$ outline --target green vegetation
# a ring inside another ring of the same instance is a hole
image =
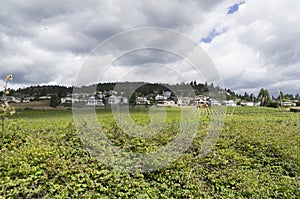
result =
[[[19,111],[8,121],[6,131],[2,136],[0,143],[0,198],[143,198],[299,198],[300,177],[299,166],[300,159],[299,148],[300,137],[299,132],[299,125],[300,114],[281,109],[258,107],[229,107],[227,113],[225,125],[218,141],[209,155],[204,158],[198,156],[202,141],[205,136],[212,109],[207,108],[199,109],[200,115],[201,127],[192,144],[182,157],[169,166],[158,171],[148,173],[134,174],[123,173],[109,168],[91,155],[84,147],[73,123],[71,110],[29,110]],[[155,150],[169,142],[176,132],[176,125],[179,119],[179,109],[171,108],[167,111],[168,119],[164,129],[148,141],[127,136],[112,122],[113,117],[109,109],[97,110],[97,116],[106,135],[117,145],[135,152],[141,152]],[[140,124],[145,124],[149,122],[148,109],[130,109],[133,119]]]
[[[294,107],[290,108],[290,111],[293,112],[300,112],[300,107]]]
[[[8,115],[13,115],[15,113],[15,109],[9,105],[7,99],[7,95],[9,94],[8,83],[13,79],[12,75],[7,75],[5,79],[4,91],[3,92],[1,102],[2,100],[2,102],[0,106],[0,115],[1,121],[2,135],[5,131],[5,120]]]
[[[52,95],[50,101],[50,106],[55,108],[56,107],[60,104],[60,98],[58,96],[54,95]]]

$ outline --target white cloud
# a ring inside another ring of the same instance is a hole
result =
[[[181,32],[195,40],[200,42],[201,38],[207,37],[212,30],[223,33],[213,38],[211,42],[199,44],[205,49],[216,65],[224,81],[225,86],[240,91],[244,89],[251,91],[264,87],[268,87],[274,92],[279,89],[295,93],[299,91],[298,83],[300,75],[300,26],[300,5],[297,0],[275,0],[271,2],[262,0],[246,0],[237,11],[229,15],[227,14],[229,7],[242,1],[240,0],[218,1],[166,1],[148,0],[143,2],[131,0],[127,1],[102,1],[90,0],[83,2],[78,0],[54,1],[47,1],[30,0],[25,2],[4,0],[0,9],[0,77],[10,72],[15,75],[14,84],[21,85],[56,83],[69,85],[74,83],[77,72],[89,53],[97,44],[118,32],[148,26],[158,26],[164,28],[170,28]],[[124,59],[125,63],[120,63],[121,68],[115,70],[108,76],[107,80],[116,75],[122,75],[129,62],[138,66],[140,62],[150,61],[172,65],[192,80],[199,80],[199,75],[194,73],[185,65],[175,65],[179,63],[167,57],[164,59],[158,58],[156,54],[146,54],[142,57]],[[134,37],[121,41],[124,47],[132,45],[132,41],[139,41]],[[164,41],[156,40],[163,44],[172,43],[175,47],[178,41]]]
[[[267,1],[251,0],[240,6],[239,11],[226,17],[219,26],[224,27],[228,27],[228,31],[222,35],[218,36],[209,44],[203,45],[216,64],[223,77],[226,85],[231,88],[238,90],[242,89],[254,90],[263,87],[269,87],[274,94],[278,88],[282,88],[278,82],[287,81],[285,90],[291,91],[294,93],[299,92],[299,88],[294,83],[299,79],[300,75],[300,41],[300,29],[295,25],[300,23],[300,15],[298,11],[300,6],[296,1],[288,1],[276,0],[271,3]]]

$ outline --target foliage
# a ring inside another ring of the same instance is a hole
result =
[[[279,104],[280,103],[271,101],[266,104],[267,107],[278,108],[279,106]]]
[[[258,95],[258,98],[261,103],[261,106],[266,106],[270,101],[270,96],[268,90],[266,89],[261,88],[261,89]]]
[[[290,108],[290,111],[293,112],[300,112],[300,107],[294,107]]]
[[[14,107],[11,107],[8,102],[7,100],[7,96],[9,93],[8,87],[8,83],[13,79],[12,75],[7,75],[5,79],[4,91],[3,92],[2,103],[0,109],[0,115],[2,122],[2,134],[3,134],[5,130],[4,131],[5,125],[5,117],[9,115],[13,115],[15,112],[15,111]]]
[[[20,88],[16,90],[12,90],[11,94],[12,93],[15,96],[37,96],[35,97],[44,96],[50,94],[55,94],[59,96],[60,97],[64,97],[72,93],[72,87],[68,87],[55,85],[45,85],[41,86],[37,85],[39,86],[32,86],[25,88]]]
[[[56,107],[60,104],[60,98],[58,96],[54,95],[52,95],[50,101],[50,106],[55,108]]]
[[[161,170],[149,173],[131,174],[113,170],[94,158],[83,146],[72,121],[72,112],[59,110],[39,111],[35,110],[21,111],[14,115],[11,124],[7,127],[7,131],[0,143],[0,195],[4,198],[144,198],[299,198],[299,185],[300,181],[299,160],[299,123],[300,115],[289,112],[284,109],[273,109],[261,107],[237,107],[228,109],[225,125],[217,143],[210,154],[202,159],[198,154],[208,126],[210,114],[218,114],[218,110],[207,108],[199,109],[200,115],[201,127],[192,144],[183,156],[169,166]],[[109,109],[97,110],[98,119],[108,138],[119,146],[137,152],[156,150],[158,148],[169,142],[176,131],[176,124],[180,118],[179,109],[167,109],[168,116],[166,125],[162,131],[156,135],[155,139],[148,141],[127,136],[112,121],[113,117]],[[130,109],[132,117],[138,124],[145,124],[149,122],[148,109]]]

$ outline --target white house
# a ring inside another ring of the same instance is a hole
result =
[[[88,98],[87,103],[86,105],[95,106],[104,106],[103,100],[101,99],[96,98],[95,96],[92,96]]]
[[[167,99],[171,97],[172,92],[168,91],[163,91],[163,96],[167,98]]]
[[[22,102],[23,103],[29,103],[31,101],[27,99],[23,99]]]
[[[174,100],[168,100],[164,101],[162,103],[158,103],[157,106],[176,106],[176,104]]]
[[[159,94],[155,96],[155,101],[163,101],[167,99],[165,96],[161,95],[160,96]]]
[[[122,97],[122,102],[120,103],[124,104],[128,104],[128,98],[126,97]]]
[[[186,106],[190,104],[191,99],[188,97],[178,97],[178,98],[177,102],[178,106]]]
[[[111,90],[105,90],[103,94],[106,96],[118,95],[116,94],[118,94],[117,91]]]
[[[228,101],[226,101],[224,102],[226,106],[237,106],[237,105],[236,101],[230,100]]]
[[[111,96],[107,98],[107,103],[110,104],[118,104],[122,102],[122,97],[121,96],[111,95]]]
[[[210,98],[202,95],[199,95],[194,98],[194,102],[197,104],[206,104],[209,102],[207,100]]]
[[[41,96],[37,99],[42,100],[50,100],[51,98],[51,96]]]
[[[212,99],[209,101],[209,105],[212,106],[221,106],[221,104],[218,100],[214,99]]]
[[[149,105],[150,103],[150,101],[145,97],[136,97],[136,104],[139,105]]]
[[[72,98],[70,97],[65,97],[61,98],[61,103],[72,103]]]
[[[241,102],[241,106],[254,106],[254,102]]]
[[[173,100],[166,100],[168,101],[164,101],[164,105],[169,106],[175,106],[175,101]]]
[[[21,101],[21,99],[13,96],[8,96],[7,97],[6,96],[7,102],[20,103]]]
[[[283,102],[282,101],[281,106],[289,107],[287,106],[292,106],[294,104],[291,102]]]
[[[95,94],[97,97],[101,99],[105,97],[103,93],[101,91],[97,91]]]
[[[26,103],[30,102],[30,101],[34,100],[34,96],[26,96],[28,97],[24,97],[23,102]]]
[[[88,100],[90,96],[90,94],[86,93],[74,93],[70,96],[72,99],[72,103],[77,103],[81,102],[83,103],[87,103]]]
[[[159,95],[159,94],[155,96],[155,100],[157,104],[164,104],[164,101],[168,100],[167,99],[167,97],[162,95]]]

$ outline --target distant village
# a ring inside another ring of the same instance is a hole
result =
[[[94,106],[117,105],[128,105],[128,104],[140,106],[154,105],[161,106],[190,106],[194,105],[203,107],[208,106],[220,106],[221,102],[218,101],[207,96],[202,95],[198,95],[195,97],[178,97],[172,96],[172,91],[164,91],[160,94],[145,96],[135,96],[134,103],[128,103],[130,102],[128,98],[118,94],[115,90],[108,90],[103,92],[102,91],[98,91],[92,96],[88,94],[84,93],[79,94],[75,93],[67,97],[61,98],[61,103],[72,103],[70,104],[82,103],[86,105]],[[229,105],[234,105],[233,100],[223,102]]]
[[[183,92],[186,86],[191,86],[195,91],[193,96],[186,94],[179,96],[177,96],[168,89],[169,85],[162,86],[150,83],[139,89],[129,98],[122,92],[114,90],[115,83],[110,83],[98,84],[95,92],[73,92],[73,88],[60,86],[40,86],[21,89],[11,92],[12,94],[6,97],[9,103],[28,103],[34,101],[39,101],[50,100],[51,107],[64,106],[70,107],[70,105],[104,107],[114,105],[122,105],[145,106],[154,105],[171,107],[194,106],[198,107],[221,106],[282,106],[284,107],[299,106],[299,96],[283,95],[276,98],[274,97],[270,97],[266,89],[261,89],[259,96],[256,97],[252,94],[237,95],[232,91],[228,89],[222,89],[217,86],[203,84],[198,84],[194,81],[187,85],[177,85],[176,89],[180,88]],[[215,93],[225,96],[223,99],[216,97]]]

